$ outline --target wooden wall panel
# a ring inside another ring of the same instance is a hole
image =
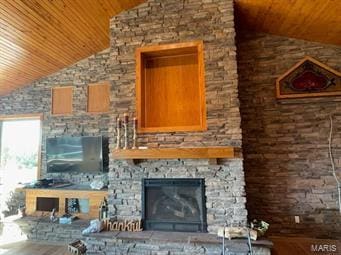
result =
[[[136,84],[137,105],[138,127],[140,132],[162,132],[185,131],[201,131],[206,130],[206,105],[203,55],[203,42],[187,42],[185,43],[171,44],[156,46],[148,46],[137,49]]]
[[[90,113],[95,113],[108,112],[110,108],[110,86],[109,82],[103,82],[101,83],[89,84],[88,87],[88,94],[87,111]]]
[[[193,54],[191,55],[177,56],[170,58],[154,58],[147,60],[146,77],[145,97],[146,102],[145,107],[145,122],[151,127],[165,127],[184,126],[188,125],[192,126],[200,123],[200,107],[196,107],[200,104],[200,97],[198,87],[198,67],[197,56]],[[169,116],[172,118],[164,118],[164,116]],[[177,104],[176,102],[182,102]]]
[[[53,115],[57,115],[70,114],[72,113],[73,105],[72,107],[73,99],[73,87],[69,86],[67,87],[58,87],[52,88],[52,99],[51,97],[52,102],[51,107],[52,107],[51,112]]]

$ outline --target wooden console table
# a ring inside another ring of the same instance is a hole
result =
[[[56,216],[61,216],[67,212],[66,203],[66,199],[76,198],[81,199],[89,199],[89,213],[72,213],[76,216],[81,219],[85,219],[98,218],[98,213],[99,207],[104,198],[108,196],[108,190],[93,190],[89,188],[74,185],[62,188],[25,188],[24,190],[26,194],[26,214],[29,216],[40,216],[43,214],[49,214],[45,211],[37,211],[37,198],[59,198],[59,209]]]

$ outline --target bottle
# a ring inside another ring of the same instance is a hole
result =
[[[102,219],[106,219],[108,216],[108,203],[106,198],[104,197],[103,203],[104,201],[104,206],[103,210]]]
[[[99,210],[99,218],[100,220],[105,219],[107,218],[108,214],[108,203],[105,197],[104,197],[103,201],[101,203]]]
[[[105,204],[104,206],[104,201],[102,201],[99,207],[99,220],[103,219],[103,215]]]

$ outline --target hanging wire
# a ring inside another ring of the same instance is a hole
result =
[[[330,129],[328,143],[329,155],[331,163],[332,168],[332,172],[337,184],[338,194],[338,199],[339,211],[341,215],[341,186],[340,181],[336,174],[336,172],[334,160],[332,152],[332,145],[333,127],[333,120],[332,115],[329,115],[330,121]]]

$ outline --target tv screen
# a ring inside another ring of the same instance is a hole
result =
[[[47,138],[46,144],[47,164],[47,172],[88,172],[103,171],[103,159],[102,140],[102,136],[83,136],[81,137],[67,137]]]

